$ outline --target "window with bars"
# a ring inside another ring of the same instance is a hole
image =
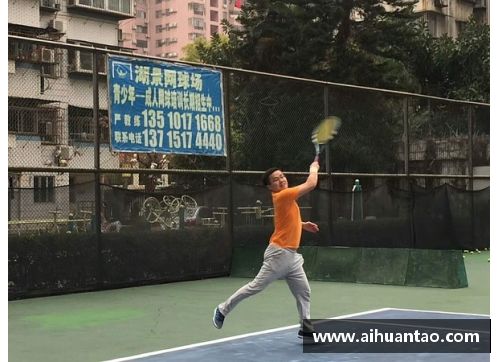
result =
[[[54,202],[55,187],[54,178],[53,176],[34,176],[34,203],[41,203]]]
[[[189,18],[188,20],[188,24],[192,26],[193,26],[194,29],[200,30],[204,30],[205,26],[205,23],[203,19],[197,18]]]
[[[39,136],[42,142],[47,143],[57,143],[57,129],[60,117],[58,108],[37,108],[23,107],[9,106],[8,111],[8,132],[13,133],[29,135]]]

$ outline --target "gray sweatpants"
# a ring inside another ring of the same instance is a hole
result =
[[[255,279],[238,290],[224,302],[218,306],[221,313],[226,316],[243,300],[262,291],[271,283],[280,278],[284,278],[296,300],[301,328],[307,331],[312,331],[313,327],[310,323],[304,324],[303,319],[310,320],[310,300],[311,290],[305,273],[303,269],[303,264],[304,260],[301,254],[297,253],[295,250],[278,247],[270,243],[265,251],[263,264]]]

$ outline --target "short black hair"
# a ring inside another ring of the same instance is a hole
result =
[[[281,170],[282,169],[275,167],[271,167],[273,168],[270,168],[266,171],[265,172],[262,177],[262,181],[265,186],[266,186],[270,185],[270,181],[269,179],[270,175],[277,171]]]

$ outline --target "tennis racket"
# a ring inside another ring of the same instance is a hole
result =
[[[334,138],[338,131],[341,125],[341,121],[339,117],[332,116],[325,119],[320,122],[315,128],[312,133],[311,139],[315,147],[316,155],[314,161],[317,162],[320,154],[324,148],[325,144]]]

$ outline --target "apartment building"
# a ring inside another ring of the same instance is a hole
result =
[[[8,167],[26,167],[41,168],[57,166],[92,169],[94,165],[94,138],[95,132],[93,112],[93,56],[91,52],[74,48],[59,48],[55,43],[72,44],[110,50],[133,51],[119,45],[118,21],[134,17],[133,0],[8,0],[8,32],[10,37],[8,43]],[[49,210],[58,210],[63,215],[77,211],[77,203],[84,201],[86,191],[76,195],[71,192],[71,187],[61,187],[93,180],[93,174],[42,171],[33,173],[9,173],[9,187],[15,191],[9,194],[9,220],[21,219],[50,218]],[[102,119],[100,161],[102,167],[119,168],[119,155],[109,151],[109,134],[105,123],[108,109],[105,56],[97,64],[99,75],[99,106]],[[55,42],[46,44],[38,42],[23,41],[20,37]],[[89,185],[88,200],[93,200],[93,188]],[[27,188],[25,192],[17,188]]]
[[[462,31],[468,19],[473,16],[481,22],[489,24],[490,11],[489,0],[421,0],[415,6],[415,12],[422,14],[423,19],[428,22],[430,33],[434,36],[439,37],[445,34],[454,38]]]
[[[226,18],[231,24],[238,26],[236,19],[246,0],[133,0],[133,6],[135,18],[121,21],[120,25],[122,45],[129,48],[136,48],[135,53],[144,54],[172,59],[179,59],[183,57],[182,48],[186,45],[192,43],[198,37],[209,39],[213,33],[222,33],[221,21]]]

